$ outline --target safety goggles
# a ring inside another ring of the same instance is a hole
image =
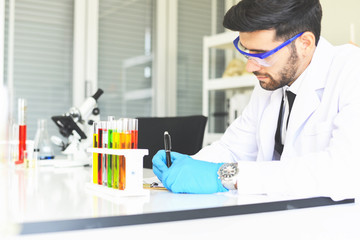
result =
[[[303,32],[301,32],[293,37],[282,43],[282,44],[275,48],[269,51],[262,53],[252,54],[249,50],[245,48],[240,44],[239,43],[239,35],[233,42],[233,43],[237,50],[244,56],[249,60],[253,60],[254,61],[258,64],[262,66],[269,67],[275,63],[276,59],[273,54],[280,50],[289,44],[303,34]]]

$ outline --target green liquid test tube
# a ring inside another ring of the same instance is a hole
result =
[[[113,171],[113,177],[114,181],[113,188],[115,189],[119,189],[119,182],[120,174],[119,176],[120,170],[120,166],[119,168],[120,160],[120,156],[118,155],[115,156]],[[115,147],[116,149],[120,149],[120,134],[122,130],[122,121],[121,119],[115,122],[117,126],[116,129],[117,130],[115,134],[113,133],[114,140],[112,141],[115,143]]]
[[[107,156],[107,185],[110,189],[112,187],[113,181],[113,175],[112,177],[113,170],[112,166],[113,168],[112,160],[114,156],[115,155],[109,154]],[[113,147],[113,121],[109,121],[111,122],[108,122],[108,149],[112,149]]]

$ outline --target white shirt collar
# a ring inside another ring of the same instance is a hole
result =
[[[306,76],[308,71],[308,66],[303,73],[290,85],[292,86],[285,85],[283,88],[283,93],[285,96],[285,91],[288,90],[295,94],[297,94],[299,91],[301,84]]]

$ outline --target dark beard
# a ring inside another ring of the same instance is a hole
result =
[[[268,83],[260,82],[261,87],[266,90],[275,90],[281,88],[286,85],[293,82],[295,79],[296,74],[298,66],[299,66],[298,61],[299,58],[297,53],[295,44],[291,44],[291,53],[287,61],[287,63],[279,73],[279,77],[280,79],[276,81],[272,75],[268,74],[262,74],[256,71],[252,74],[264,76],[268,77],[270,80]]]

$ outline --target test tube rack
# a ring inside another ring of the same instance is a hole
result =
[[[95,148],[88,148],[87,151],[93,153],[108,154],[121,156],[125,156],[126,162],[126,185],[124,190],[113,189],[103,185],[94,184],[93,182],[87,183],[87,188],[95,194],[100,196],[105,195],[115,197],[143,196],[148,196],[150,192],[149,190],[143,188],[143,156],[148,155],[148,149],[117,149]]]

